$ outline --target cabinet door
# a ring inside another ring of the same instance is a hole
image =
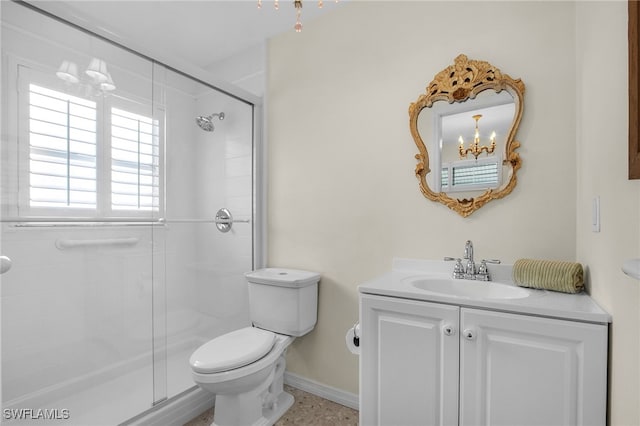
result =
[[[458,367],[459,335],[458,331],[459,307],[368,295],[361,295],[360,302],[361,345],[360,368],[360,424],[368,426],[376,425],[397,426],[458,425]]]
[[[606,389],[607,329],[605,325],[592,324],[462,308],[461,312],[460,383],[460,426],[490,426],[541,426],[606,425]]]

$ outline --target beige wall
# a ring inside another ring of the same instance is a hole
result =
[[[344,331],[358,319],[357,284],[389,270],[393,257],[435,258],[461,256],[465,240],[473,239],[477,257],[498,258],[510,263],[521,257],[579,260],[589,265],[594,295],[614,316],[613,360],[622,363],[613,370],[613,416],[618,425],[638,424],[638,333],[637,284],[618,273],[623,257],[638,257],[638,184],[625,179],[626,109],[625,2],[581,5],[570,2],[350,2],[342,4],[337,12],[306,24],[302,34],[291,32],[270,40],[266,105],[268,129],[268,264],[321,271],[319,322],[314,332],[296,341],[289,354],[289,371],[348,392],[358,392],[358,359],[344,347]],[[408,107],[423,91],[433,76],[461,53],[490,62],[526,84],[524,116],[518,136],[523,164],[515,191],[505,199],[494,201],[466,219],[422,196],[413,173],[417,151],[408,129]],[[601,234],[591,234],[589,205],[594,194],[602,198],[603,226]],[[596,150],[605,144],[611,155]]]
[[[629,181],[627,163],[628,114],[627,97],[627,2],[585,2],[577,4],[577,48],[576,81],[577,129],[575,137],[578,152],[577,217],[577,259],[589,267],[592,295],[613,317],[610,342],[610,409],[611,425],[640,425],[639,400],[639,298],[638,290],[639,282],[625,276],[620,270],[623,259],[640,256],[640,181]],[[601,233],[591,232],[591,203],[594,196],[600,196],[602,217]]]

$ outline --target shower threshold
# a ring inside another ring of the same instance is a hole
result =
[[[32,415],[26,415],[23,420],[16,419],[3,422],[3,425],[32,425],[43,424],[43,419],[34,418],[33,414],[37,413],[38,408],[45,409],[57,414],[56,418],[47,420],[47,424],[70,426],[114,426],[135,418],[147,410],[152,408],[153,392],[150,378],[154,376],[151,365],[134,369],[116,377],[90,387],[82,389],[58,399],[52,398],[46,403],[46,407],[28,407],[28,400],[23,400],[20,404],[20,408],[8,406],[4,409],[25,410],[32,410]],[[188,360],[193,350],[191,344],[167,355],[167,372],[168,394],[170,398],[183,392],[195,386],[191,378]]]

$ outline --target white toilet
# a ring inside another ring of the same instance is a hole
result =
[[[293,405],[294,397],[283,391],[283,379],[286,350],[296,336],[303,336],[314,328],[317,318],[317,290],[320,277],[317,273],[292,269],[266,268],[245,274],[248,283],[251,326],[222,335],[206,343],[196,350],[190,358],[193,379],[202,388],[216,395],[214,419],[212,426],[272,425]]]

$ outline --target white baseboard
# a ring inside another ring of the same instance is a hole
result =
[[[284,380],[286,384],[304,391],[337,403],[357,410],[359,409],[359,396],[356,394],[348,392],[311,380],[290,372],[285,371],[284,376]]]

